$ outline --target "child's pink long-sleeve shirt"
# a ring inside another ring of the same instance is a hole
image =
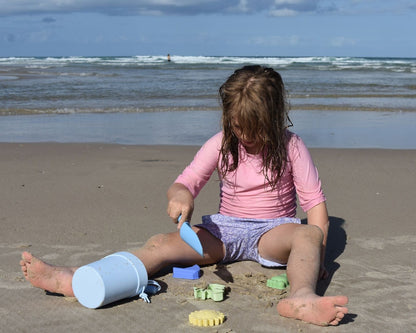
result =
[[[297,135],[292,134],[288,144],[288,154],[289,162],[275,190],[271,190],[262,172],[261,155],[252,155],[247,153],[240,144],[240,159],[237,170],[229,173],[224,180],[220,175],[220,202],[219,213],[230,216],[249,218],[265,218],[294,217],[296,213],[296,192],[299,198],[299,202],[303,210],[307,211],[316,205],[326,200],[321,188],[321,184],[317,170],[303,141]],[[221,141],[223,136],[221,131],[208,140],[201,148],[195,156],[193,160],[178,177],[174,182],[184,184],[195,198],[203,187],[208,181],[214,171],[219,166]]]

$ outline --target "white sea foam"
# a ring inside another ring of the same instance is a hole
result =
[[[330,57],[326,56],[318,57],[264,57],[224,56],[193,56],[171,55],[171,63],[182,65],[231,65],[254,64],[260,64],[279,67],[308,67],[312,69],[347,70],[380,70],[402,72],[414,72],[416,69],[416,58],[367,58],[345,57]],[[0,66],[28,66],[25,68],[44,68],[68,66],[76,64],[81,64],[103,66],[135,66],[164,65],[168,64],[167,56],[163,55],[146,56],[140,55],[129,57],[83,57],[79,56],[63,57],[16,57],[0,58]]]

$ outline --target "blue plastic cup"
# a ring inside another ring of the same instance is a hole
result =
[[[147,272],[142,262],[135,256],[128,252],[117,252],[97,261],[81,267],[76,270],[73,276],[72,285],[73,291],[79,303],[88,308],[97,308],[122,299],[133,297],[140,294],[148,284],[148,279]]]

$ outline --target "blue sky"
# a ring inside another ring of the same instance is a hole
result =
[[[416,57],[416,2],[412,0],[116,0],[0,0],[0,56],[85,56],[100,55],[114,56],[175,54],[180,55],[302,56],[359,56],[382,57]]]

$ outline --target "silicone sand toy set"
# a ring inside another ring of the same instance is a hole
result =
[[[72,284],[75,296],[82,305],[88,308],[97,308],[124,298],[134,297],[138,295],[149,304],[148,294],[154,294],[160,291],[160,287],[158,283],[152,280],[148,280],[147,272],[142,262],[136,257],[130,253],[126,252],[117,252],[91,264],[80,267],[74,274]],[[219,311],[213,310],[202,310],[189,313],[189,321],[191,325],[206,327],[219,325],[223,323],[225,319],[225,315]],[[210,299],[216,302],[223,301],[224,299],[225,286],[220,284],[210,284],[205,288],[198,288],[194,287],[194,298],[204,300]],[[193,266],[184,268],[173,267],[173,277],[176,278],[194,280],[200,278],[201,274],[200,268],[197,264]],[[286,274],[282,274],[267,280],[267,286],[272,288],[281,289],[286,289],[289,285]]]
[[[145,267],[139,259],[129,252],[117,252],[90,264],[78,268],[74,274],[72,282],[72,288],[77,299],[85,307],[94,309],[119,300],[139,295],[145,302],[150,303],[148,294],[155,294],[161,290],[160,285],[155,281],[149,280]],[[205,327],[220,325],[225,321],[225,314],[215,310],[201,310],[189,313],[189,321],[190,325]],[[210,284],[205,288],[194,287],[194,298],[204,300],[210,299],[216,302],[224,301],[225,286],[220,284]],[[202,273],[198,265],[182,268],[173,267],[173,278],[195,280],[200,278]],[[202,255],[203,251],[197,236],[186,222],[181,233],[181,238],[197,252]],[[285,289],[289,284],[285,273],[267,280],[267,287],[279,289]]]

